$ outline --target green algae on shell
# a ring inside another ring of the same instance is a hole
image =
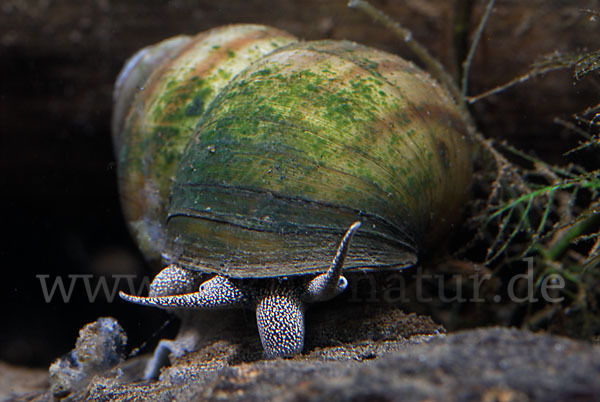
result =
[[[472,162],[470,138],[458,108],[443,88],[411,63],[387,53],[346,41],[320,41],[288,45],[260,58],[238,74],[217,96],[202,116],[180,160],[168,207],[166,257],[188,268],[214,272],[234,277],[266,277],[325,272],[340,237],[353,221],[363,220],[362,229],[355,237],[346,262],[346,269],[358,268],[367,269],[400,268],[414,264],[421,246],[440,237],[458,217],[471,179]]]
[[[252,62],[275,49],[297,41],[292,35],[277,29],[259,25],[244,24],[219,27],[193,37],[179,36],[141,50],[129,60],[117,81],[115,92],[115,107],[113,115],[113,139],[115,143],[119,177],[119,185],[123,210],[129,226],[141,249],[149,259],[158,258],[164,252],[165,242],[164,222],[174,176],[185,148],[194,131],[199,119],[213,99],[230,80]]]

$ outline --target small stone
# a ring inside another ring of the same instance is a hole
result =
[[[123,360],[127,337],[124,331],[115,318],[100,318],[96,321],[86,325],[80,330],[75,349],[57,360],[51,365],[49,370],[51,389],[52,394],[58,398],[62,398],[85,386],[93,375],[110,369]]]

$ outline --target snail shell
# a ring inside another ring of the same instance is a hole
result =
[[[259,25],[234,25],[217,28],[194,37],[176,37],[142,50],[129,61],[116,82],[113,132],[119,168],[120,191],[125,215],[141,249],[151,258],[159,256],[190,269],[219,273],[231,277],[270,277],[325,272],[339,239],[353,221],[362,220],[362,230],[356,234],[346,260],[345,269],[382,269],[406,267],[415,263],[420,250],[446,232],[459,216],[472,176],[472,141],[458,107],[444,88],[415,65],[394,55],[348,41],[301,42],[283,31]]]

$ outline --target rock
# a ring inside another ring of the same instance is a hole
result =
[[[159,381],[140,381],[147,357],[131,359],[120,364],[118,368],[99,373],[82,389],[70,395],[69,400],[119,401],[151,399],[157,401],[186,400],[236,400],[253,401],[276,400],[370,400],[393,401],[430,400],[435,401],[458,400],[470,401],[589,400],[600,400],[600,346],[564,338],[514,329],[496,328],[469,330],[446,335],[443,329],[426,317],[403,313],[399,310],[364,306],[357,309],[344,309],[338,317],[331,317],[327,309],[311,314],[315,324],[307,332],[307,347],[304,354],[288,359],[263,360],[258,352],[261,347],[242,331],[240,337],[209,341],[197,351],[174,359],[172,365],[163,369]],[[335,327],[336,320],[346,320],[347,327]],[[38,400],[51,399],[51,393],[38,395]],[[322,325],[326,315],[332,320],[332,326]],[[348,319],[353,316],[354,325],[350,325]]]
[[[127,339],[124,331],[115,319],[110,318],[100,318],[95,322],[86,325],[81,329],[74,349],[66,355],[56,360],[50,367],[49,372],[52,396],[59,398],[65,397],[83,387],[93,375],[103,373],[112,368],[123,360],[123,354]]]
[[[252,401],[275,400],[403,400],[432,400],[436,401],[457,400],[519,401],[540,400],[597,400],[600,396],[600,347],[564,338],[513,329],[493,328],[466,331],[444,336],[418,337],[414,340],[380,341],[364,347],[375,352],[366,359],[362,347],[348,346],[327,347],[329,354],[313,353],[288,360],[259,361],[224,367],[214,371],[198,371],[183,384],[171,382],[173,371],[187,370],[191,373],[203,363],[195,360],[204,354],[195,354],[187,359],[178,360],[176,365],[168,369],[171,374],[159,382],[113,386],[105,379],[98,379],[90,388],[90,398],[109,400],[126,400],[132,398],[151,398],[157,400],[237,400]]]

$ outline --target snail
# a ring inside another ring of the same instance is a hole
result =
[[[150,258],[160,257],[169,265],[153,279],[148,297],[119,294],[126,301],[165,308],[255,308],[260,338],[267,357],[294,356],[302,351],[304,342],[304,311],[307,304],[331,299],[345,290],[348,283],[342,272],[394,270],[414,266],[421,251],[440,239],[457,219],[468,192],[472,173],[472,137],[456,102],[438,82],[410,62],[392,54],[352,42],[328,40],[304,42],[279,29],[258,25],[229,25],[191,36],[178,36],[139,51],[126,64],[116,81],[112,124],[122,205],[129,227],[143,252]],[[196,287],[194,280],[199,273],[213,275]]]

